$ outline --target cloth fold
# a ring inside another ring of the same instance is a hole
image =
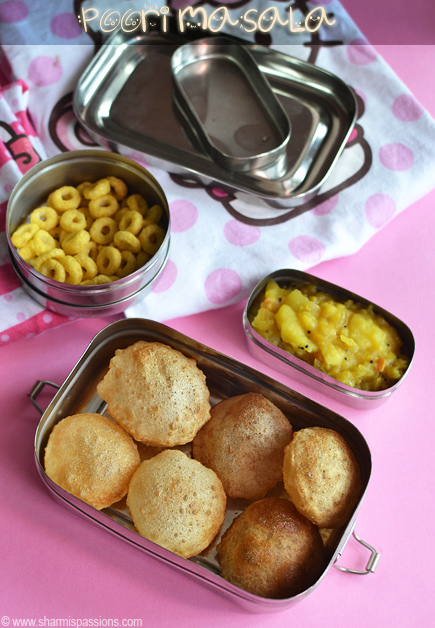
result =
[[[353,254],[403,210],[435,187],[435,123],[376,51],[367,43],[338,0],[314,2],[299,0],[293,16],[303,21],[313,6],[324,7],[332,26],[326,24],[316,33],[291,33],[277,22],[266,32],[227,31],[312,63],[338,76],[354,90],[358,104],[358,120],[344,150],[316,198],[294,210],[277,209],[254,197],[243,193],[229,194],[218,186],[172,172],[157,166],[151,159],[130,151],[123,153],[145,164],[162,186],[168,198],[172,222],[169,261],[147,298],[126,311],[126,316],[137,316],[162,321],[223,306],[246,298],[259,278],[277,269],[287,267],[305,270],[320,262]],[[4,226],[5,206],[12,187],[26,169],[39,159],[67,150],[90,147],[94,144],[77,122],[72,109],[71,96],[80,75],[95,52],[94,42],[101,33],[101,22],[92,22],[93,31],[86,35],[72,19],[73,0],[60,0],[56,15],[31,13],[30,7],[39,4],[27,0],[20,3],[29,7],[28,14],[16,21],[2,19],[7,31],[2,48],[1,74],[16,83],[3,89],[0,101],[0,178],[1,230]],[[0,345],[31,333],[39,333],[47,325],[61,324],[66,319],[43,310],[26,295],[11,272],[4,233],[0,233]],[[282,23],[288,15],[287,3],[249,0],[225,3],[233,23],[250,9],[258,15],[274,6],[280,13]],[[32,17],[32,28],[45,32],[44,45],[11,45],[13,29],[21,30]],[[81,2],[82,10],[92,7],[102,13],[107,6],[121,8],[125,3],[96,0],[92,3]],[[168,4],[174,12],[188,5],[180,0]],[[215,5],[201,4],[212,12]]]

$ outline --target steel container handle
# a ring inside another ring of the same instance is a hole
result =
[[[34,406],[42,416],[44,412],[39,405],[36,400],[38,396],[46,385],[48,385],[58,390],[60,386],[50,381],[44,380],[38,380],[34,385],[32,389],[28,394],[28,396]]]
[[[357,536],[357,535],[353,529],[352,534],[356,541],[368,549],[371,553],[366,566],[365,570],[357,570],[344,567],[334,563],[334,567],[344,572],[360,575],[365,575],[370,573],[374,573],[380,560],[381,556],[372,546]]]

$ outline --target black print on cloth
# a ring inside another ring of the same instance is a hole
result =
[[[40,156],[32,145],[31,141],[27,135],[23,133],[17,133],[10,124],[0,120],[0,137],[9,154],[16,163],[21,173],[24,174],[41,160]],[[2,159],[0,155],[0,166]],[[6,131],[6,138],[4,135]]]
[[[57,102],[52,111],[49,120],[48,128],[51,139],[59,150],[63,152],[85,148],[96,147],[98,146],[85,130],[75,116],[73,109],[72,101],[73,93],[68,93]]]

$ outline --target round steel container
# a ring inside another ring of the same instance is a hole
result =
[[[167,199],[163,190],[157,181],[146,169],[135,162],[121,155],[102,150],[80,150],[60,154],[40,162],[25,174],[13,190],[7,207],[6,224],[8,247],[13,267],[29,295],[44,307],[63,315],[85,317],[118,314],[147,295],[167,261],[170,242],[170,217]],[[21,223],[25,222],[32,210],[44,204],[49,194],[54,190],[65,185],[76,186],[85,181],[96,181],[108,176],[115,176],[123,180],[131,193],[139,193],[147,199],[149,205],[157,204],[162,207],[164,215],[162,219],[166,234],[164,241],[155,255],[143,266],[124,278],[105,284],[85,286],[62,283],[48,278],[37,271],[20,256],[11,241],[10,236]]]

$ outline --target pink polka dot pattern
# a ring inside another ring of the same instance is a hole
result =
[[[384,227],[389,222],[396,212],[396,205],[394,201],[389,195],[379,193],[372,196],[365,202],[365,211],[367,219],[371,226],[377,229]]]
[[[62,68],[60,62],[55,58],[48,56],[39,56],[34,59],[31,62],[28,69],[28,76],[30,81],[35,85],[41,87],[52,85],[60,79],[62,75]]]
[[[394,100],[392,107],[392,111],[395,117],[401,121],[406,122],[410,122],[418,120],[423,115],[424,111],[423,107],[418,102],[411,94],[402,94]]]
[[[48,313],[44,313],[42,318],[43,322],[47,324],[51,323],[53,321],[53,317]]]
[[[222,268],[214,271],[207,276],[204,287],[206,297],[212,304],[221,304],[226,303],[239,294],[242,288],[242,282],[237,272],[231,269],[226,268]]]
[[[369,45],[367,41],[361,38],[357,38],[352,41],[347,48],[347,58],[352,64],[361,66],[369,64],[376,60],[377,54],[373,47]]]
[[[312,209],[311,212],[316,215],[320,216],[325,215],[331,212],[337,204],[338,200],[338,195],[335,195]]]
[[[226,192],[220,188],[213,188],[212,191],[215,196],[223,198],[228,196],[227,192]]]
[[[354,128],[351,132],[347,141],[348,143],[353,141],[357,138],[358,134],[358,133],[357,129]]]
[[[164,292],[171,288],[175,282],[177,277],[177,268],[174,262],[168,260],[162,272],[155,283],[152,288],[152,293],[159,293]]]
[[[171,219],[171,233],[177,233],[184,232],[190,229],[196,222],[198,218],[198,211],[195,205],[188,201],[184,200],[177,200],[171,202],[169,206]]]
[[[0,22],[9,23],[13,23],[18,22],[23,20],[27,17],[28,13],[28,8],[26,4],[18,0],[8,0],[0,5]]]
[[[379,159],[383,166],[393,171],[405,171],[412,167],[414,160],[414,154],[410,148],[400,143],[391,143],[382,146],[379,152]]]
[[[250,245],[258,241],[261,236],[261,232],[259,228],[251,225],[247,225],[236,220],[229,220],[224,227],[224,233],[225,237],[230,244],[241,247]]]
[[[314,264],[320,262],[324,254],[325,248],[324,244],[315,237],[302,235],[294,238],[289,243],[289,247],[290,251],[294,257],[303,262],[309,264]]]
[[[50,28],[53,34],[62,39],[69,40],[79,37],[83,31],[80,27],[74,13],[60,13],[53,17],[50,24]]]
[[[22,312],[18,312],[16,316],[17,319],[20,323],[25,321],[26,319],[26,315]]]
[[[365,93],[360,90],[356,89],[355,88],[355,93],[360,97],[364,104],[365,103],[366,103],[367,98]]]

